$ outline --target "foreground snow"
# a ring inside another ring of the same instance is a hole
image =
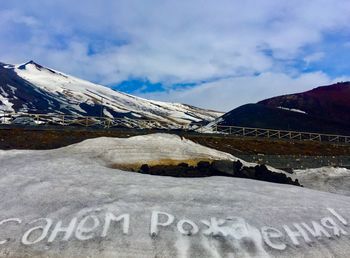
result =
[[[198,178],[176,178],[151,176],[109,168],[109,161],[133,159],[137,155],[135,147],[123,157],[117,156],[127,141],[131,142],[140,147],[138,155],[140,159],[148,159],[143,143],[146,138],[150,143],[158,141],[158,148],[166,150],[174,144],[174,153],[184,158],[194,155],[207,155],[223,157],[228,155],[184,142],[185,148],[175,139],[169,136],[155,135],[141,138],[134,137],[123,141],[116,139],[100,138],[56,150],[44,151],[0,151],[0,201],[0,256],[17,257],[210,257],[348,257],[350,253],[349,239],[350,205],[350,197],[311,190],[295,186],[274,184],[259,181],[222,177]],[[113,155],[113,147],[117,150]]]
[[[182,162],[186,162],[190,164],[195,164],[199,161],[228,160],[235,161],[240,160],[246,166],[255,166],[255,163],[249,163],[239,159],[230,154],[212,149],[195,143],[190,140],[171,134],[157,133],[146,135],[136,136],[128,138],[113,138],[103,137],[96,139],[89,139],[77,144],[72,145],[63,149],[72,153],[79,154],[83,153],[92,157],[108,166],[121,167],[129,166],[134,167],[139,167],[143,164],[178,164]]]
[[[296,175],[300,182],[306,187],[313,189],[325,191],[333,193],[341,194],[350,196],[350,170],[345,168],[325,167],[316,168],[303,170],[295,170]]]
[[[138,168],[143,164],[155,165],[153,164],[174,165],[184,162],[193,165],[200,161],[226,160],[235,161],[240,161],[244,166],[253,167],[257,165],[256,163],[247,162],[228,153],[223,152],[197,144],[192,141],[173,134],[155,133],[156,134],[143,135],[126,138],[115,138],[103,137],[96,139],[91,139],[63,148],[67,152],[86,155],[107,166],[117,168]],[[272,171],[282,173],[286,172],[267,166]],[[287,175],[294,178],[294,175]]]

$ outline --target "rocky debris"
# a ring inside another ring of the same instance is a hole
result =
[[[264,165],[258,165],[254,167],[245,167],[240,161],[218,160],[212,161],[214,162],[201,161],[195,166],[191,166],[186,163],[182,163],[178,165],[157,165],[151,166],[147,164],[143,164],[138,171],[139,173],[162,176],[183,177],[199,177],[220,176],[235,177],[259,180],[269,182],[301,186],[297,179],[294,180],[283,173],[279,173],[271,171]]]

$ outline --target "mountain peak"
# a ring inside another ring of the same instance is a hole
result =
[[[32,65],[36,67],[36,68],[40,70],[40,69],[44,67],[42,66],[41,65],[37,63],[32,60],[29,61],[23,64],[18,66],[18,69],[23,70],[25,70],[27,65]]]

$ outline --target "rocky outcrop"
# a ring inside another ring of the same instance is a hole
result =
[[[271,171],[264,165],[257,165],[254,167],[244,167],[240,161],[217,160],[212,162],[201,161],[195,166],[191,166],[186,163],[182,163],[178,165],[158,165],[150,166],[147,164],[143,164],[139,170],[140,173],[146,174],[163,176],[182,177],[197,177],[220,176],[235,177],[259,180],[264,181],[283,184],[288,184],[300,186],[298,179],[294,180],[290,177],[289,177],[284,173],[280,173]]]

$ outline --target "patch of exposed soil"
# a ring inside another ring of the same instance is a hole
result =
[[[176,132],[149,130],[95,130],[80,128],[52,128],[44,130],[16,128],[10,129],[0,129],[0,149],[6,150],[11,149],[52,149],[66,146],[71,144],[80,142],[87,139],[99,137],[128,137],[136,135],[158,132],[175,133],[185,137],[195,142],[215,149],[233,154],[259,154],[304,155],[317,156],[315,155],[325,156],[350,155],[350,145],[338,145],[329,143],[325,143],[305,141],[296,141],[274,140],[259,138],[247,138],[219,135],[205,135],[188,132],[184,132],[176,131]]]

